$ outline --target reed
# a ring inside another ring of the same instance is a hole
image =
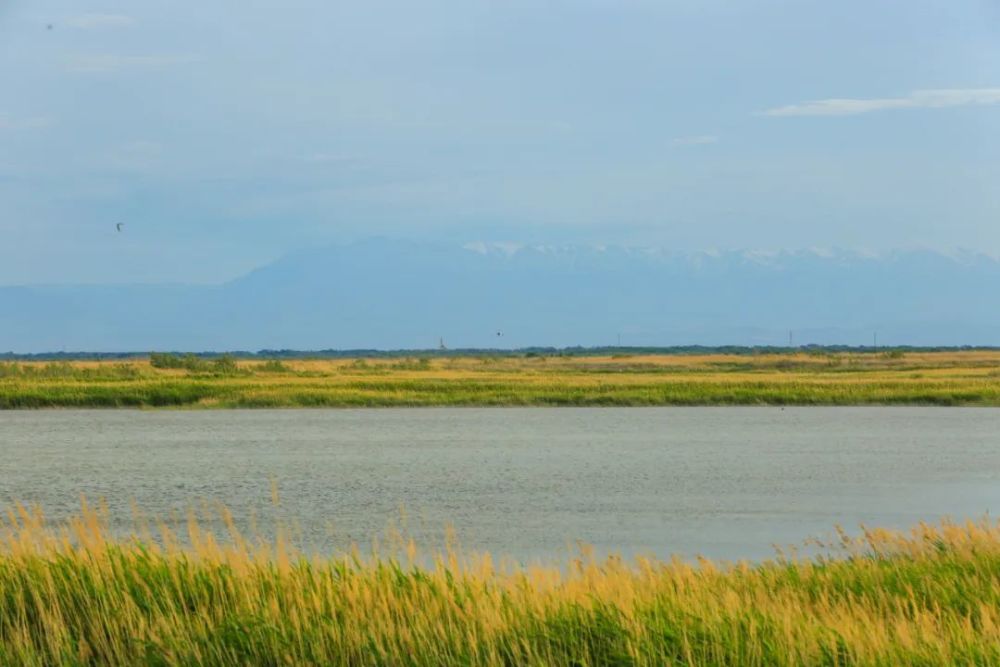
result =
[[[40,512],[12,508],[0,532],[0,664],[325,665],[982,665],[1000,664],[1000,524],[990,520],[961,524],[919,525],[907,533],[871,529],[824,547],[825,555],[809,558],[779,557],[759,564],[607,559],[598,561],[584,551],[568,563],[526,567],[448,548],[424,557],[403,537],[387,550],[320,557],[297,553],[280,532],[271,542],[244,538],[229,519],[227,535],[212,534],[193,515],[180,535],[163,525],[138,527],[134,535],[111,537],[103,513],[84,507],[80,515],[59,526],[48,526]]]
[[[561,357],[315,360],[275,362],[223,360],[152,364],[147,360],[126,362],[0,363],[0,408],[91,407],[355,407],[396,406],[622,406],[717,405],[1000,405],[1000,351],[911,353],[902,356],[881,354],[805,354],[602,357]]]

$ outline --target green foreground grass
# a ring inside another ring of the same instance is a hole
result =
[[[1000,405],[1000,351],[906,354],[826,354],[663,356],[408,359],[271,362],[225,360],[192,362],[187,368],[179,358],[171,365],[155,367],[147,360],[120,362],[0,363],[0,409],[67,407],[203,407],[226,408],[287,407],[467,406],[641,406],[692,405]]]
[[[379,554],[305,558],[283,542],[244,541],[234,529],[224,538],[205,533],[192,518],[183,548],[167,528],[126,539],[110,540],[99,515],[90,511],[62,527],[48,528],[40,516],[21,509],[10,513],[0,533],[0,664],[33,665],[595,665],[1000,665],[1000,525],[988,520],[962,525],[919,526],[907,534],[868,529],[857,539],[844,537],[833,555],[800,560],[783,558],[755,565],[590,559],[586,556],[550,567],[525,567],[445,550],[425,561],[404,538]]]

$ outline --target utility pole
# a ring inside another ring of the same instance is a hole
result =
[[[873,333],[873,349],[876,354],[878,350],[877,335],[877,331],[876,331],[874,332]]]

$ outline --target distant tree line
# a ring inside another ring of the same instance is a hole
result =
[[[700,355],[717,354],[742,355],[796,353],[802,352],[820,354],[852,353],[988,351],[999,351],[1000,346],[885,346],[815,345],[797,346],[741,346],[737,345],[715,346],[690,345],[686,346],[668,346],[528,347],[513,349],[467,348],[446,349],[409,349],[387,350],[368,349],[280,350],[266,349],[255,351],[234,350],[225,352],[210,351],[198,352],[50,352],[22,354],[12,352],[0,353],[0,360],[23,361],[94,360],[124,360],[156,357],[160,368],[180,368],[191,369],[200,361],[216,362],[220,359],[284,359],[397,358],[502,357],[544,356],[608,356],[617,354],[648,355]],[[223,361],[222,366],[226,366],[230,361]]]

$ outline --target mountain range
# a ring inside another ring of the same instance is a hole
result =
[[[434,348],[442,341],[450,347],[494,347],[624,345],[784,345],[792,335],[794,344],[871,344],[874,334],[885,345],[1000,345],[1000,260],[973,252],[946,253],[918,250],[871,254],[843,250],[672,252],[662,249],[570,245],[548,246],[478,243],[452,245],[370,238],[362,242],[311,249],[292,254],[221,285],[0,286],[0,350],[21,353],[64,350],[87,351]]]

